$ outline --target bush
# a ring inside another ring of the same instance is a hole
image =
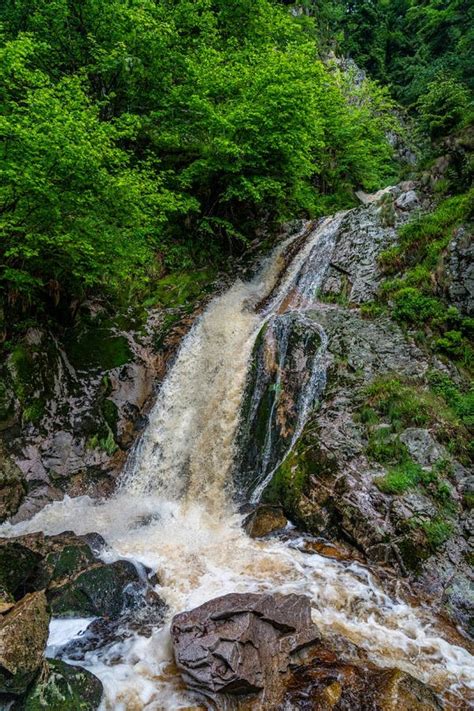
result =
[[[466,87],[451,76],[446,75],[438,77],[432,82],[428,84],[426,92],[421,96],[418,102],[418,107],[422,124],[430,135],[433,140],[446,135],[464,122],[472,111],[469,93]]]
[[[407,287],[401,289],[393,294],[394,307],[393,312],[394,317],[398,320],[414,324],[424,324],[428,321],[435,319],[442,320],[445,313],[445,308],[441,302],[436,298],[424,295],[419,289],[412,287]]]

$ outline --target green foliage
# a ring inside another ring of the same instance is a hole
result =
[[[390,422],[396,431],[411,426],[420,427],[426,425],[430,419],[427,395],[404,383],[397,378],[382,378],[372,382],[366,390],[368,403]]]
[[[341,53],[350,55],[375,78],[389,85],[397,99],[406,106],[419,108],[424,123],[434,138],[444,135],[472,118],[473,77],[474,11],[472,3],[467,0],[426,0],[422,2],[415,0],[342,0],[338,2],[313,0],[313,6],[319,9],[322,5],[331,18],[331,30],[333,38],[338,40]]]
[[[160,305],[164,307],[173,308],[185,306],[193,303],[200,296],[205,292],[209,285],[216,276],[215,270],[211,269],[197,270],[186,272],[174,272],[159,280],[154,287],[152,295],[144,302],[144,306]]]
[[[394,305],[393,315],[396,319],[415,324],[424,324],[429,320],[443,318],[444,308],[440,301],[436,299],[422,294],[418,289],[407,287],[399,290],[393,295]]]
[[[393,316],[400,322],[436,333],[430,339],[431,348],[458,361],[469,371],[474,367],[474,351],[472,345],[472,319],[462,317],[455,307],[449,306],[441,299],[438,272],[446,249],[460,224],[469,225],[474,213],[474,192],[472,189],[466,193],[443,200],[433,212],[420,216],[399,230],[399,243],[381,253],[379,261],[386,274],[394,275],[381,284],[380,295],[383,301],[393,303]]]
[[[141,292],[166,269],[187,269],[198,264],[216,263],[228,249],[242,249],[262,219],[279,221],[298,214],[318,215],[331,208],[351,203],[354,187],[376,188],[390,172],[391,151],[384,134],[393,121],[388,93],[368,81],[354,89],[337,69],[324,66],[318,58],[316,21],[306,18],[303,22],[271,0],[130,1],[98,0],[5,0],[0,9],[0,23],[4,34],[0,54],[1,154],[0,231],[2,239],[0,283],[8,309],[18,312],[41,308],[66,312],[71,301],[84,298],[92,291],[114,296]]]
[[[453,77],[447,76],[437,78],[427,86],[426,93],[422,94],[418,101],[418,105],[421,122],[429,135],[434,139],[444,136],[464,122],[469,122],[472,111],[468,89]]]
[[[428,378],[432,390],[443,399],[461,420],[466,427],[474,428],[474,386],[467,392],[463,393],[459,389],[453,382],[448,375],[440,371],[436,370],[429,373]]]
[[[453,532],[453,525],[439,517],[429,521],[422,522],[421,527],[425,534],[430,547],[434,550],[438,548],[449,539]]]
[[[402,494],[410,489],[415,487],[422,481],[423,471],[419,465],[411,460],[407,459],[397,466],[390,469],[386,475],[375,480],[376,485],[383,493],[392,494]]]
[[[368,456],[372,459],[380,463],[388,463],[406,460],[408,453],[404,444],[399,440],[398,436],[394,436],[390,427],[380,427],[372,431],[369,435],[366,451]]]

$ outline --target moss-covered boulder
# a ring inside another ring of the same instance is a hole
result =
[[[50,615],[44,592],[36,592],[27,595],[8,612],[0,622],[0,694],[23,694],[43,663],[43,655],[48,636]]]
[[[98,562],[81,572],[75,577],[58,586],[50,586],[47,593],[53,614],[58,617],[91,616],[102,616],[110,618],[116,618],[121,614],[128,599],[126,589],[128,585],[135,586],[140,583],[138,574],[134,566],[126,561],[118,561],[111,564],[105,564]]]
[[[41,711],[45,709],[49,711],[94,711],[99,707],[103,692],[102,684],[98,678],[83,668],[69,665],[59,660],[49,660],[45,666],[40,676],[28,692],[25,698],[16,706],[15,711]]]

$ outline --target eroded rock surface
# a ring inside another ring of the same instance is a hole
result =
[[[279,677],[287,670],[290,663],[297,660],[298,651],[319,638],[318,632],[311,620],[309,599],[299,595],[278,595],[240,594],[236,593],[217,598],[189,612],[184,612],[174,617],[171,630],[176,662],[188,686],[204,694],[213,696],[222,694],[243,695],[266,689],[266,694],[277,693],[280,682]]]
[[[345,659],[339,648],[348,648],[347,642],[335,639],[331,643],[321,638],[316,627],[312,622],[309,597],[297,595],[235,593],[214,599],[193,610],[176,615],[172,622],[171,631],[176,662],[189,689],[209,698],[213,708],[247,711],[354,711],[359,710],[396,711],[403,709],[418,711],[440,711],[444,707],[431,689],[408,674],[393,669],[381,670],[365,662]],[[350,655],[357,657],[358,649],[354,646]]]

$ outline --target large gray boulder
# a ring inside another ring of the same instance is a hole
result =
[[[235,593],[214,599],[193,610],[176,615],[172,622],[171,633],[176,661],[184,680],[189,687],[205,695],[213,697],[224,694],[239,695],[260,691],[265,688],[275,690],[280,676],[297,657],[298,651],[320,638],[317,629],[312,622],[309,597],[297,595]]]

